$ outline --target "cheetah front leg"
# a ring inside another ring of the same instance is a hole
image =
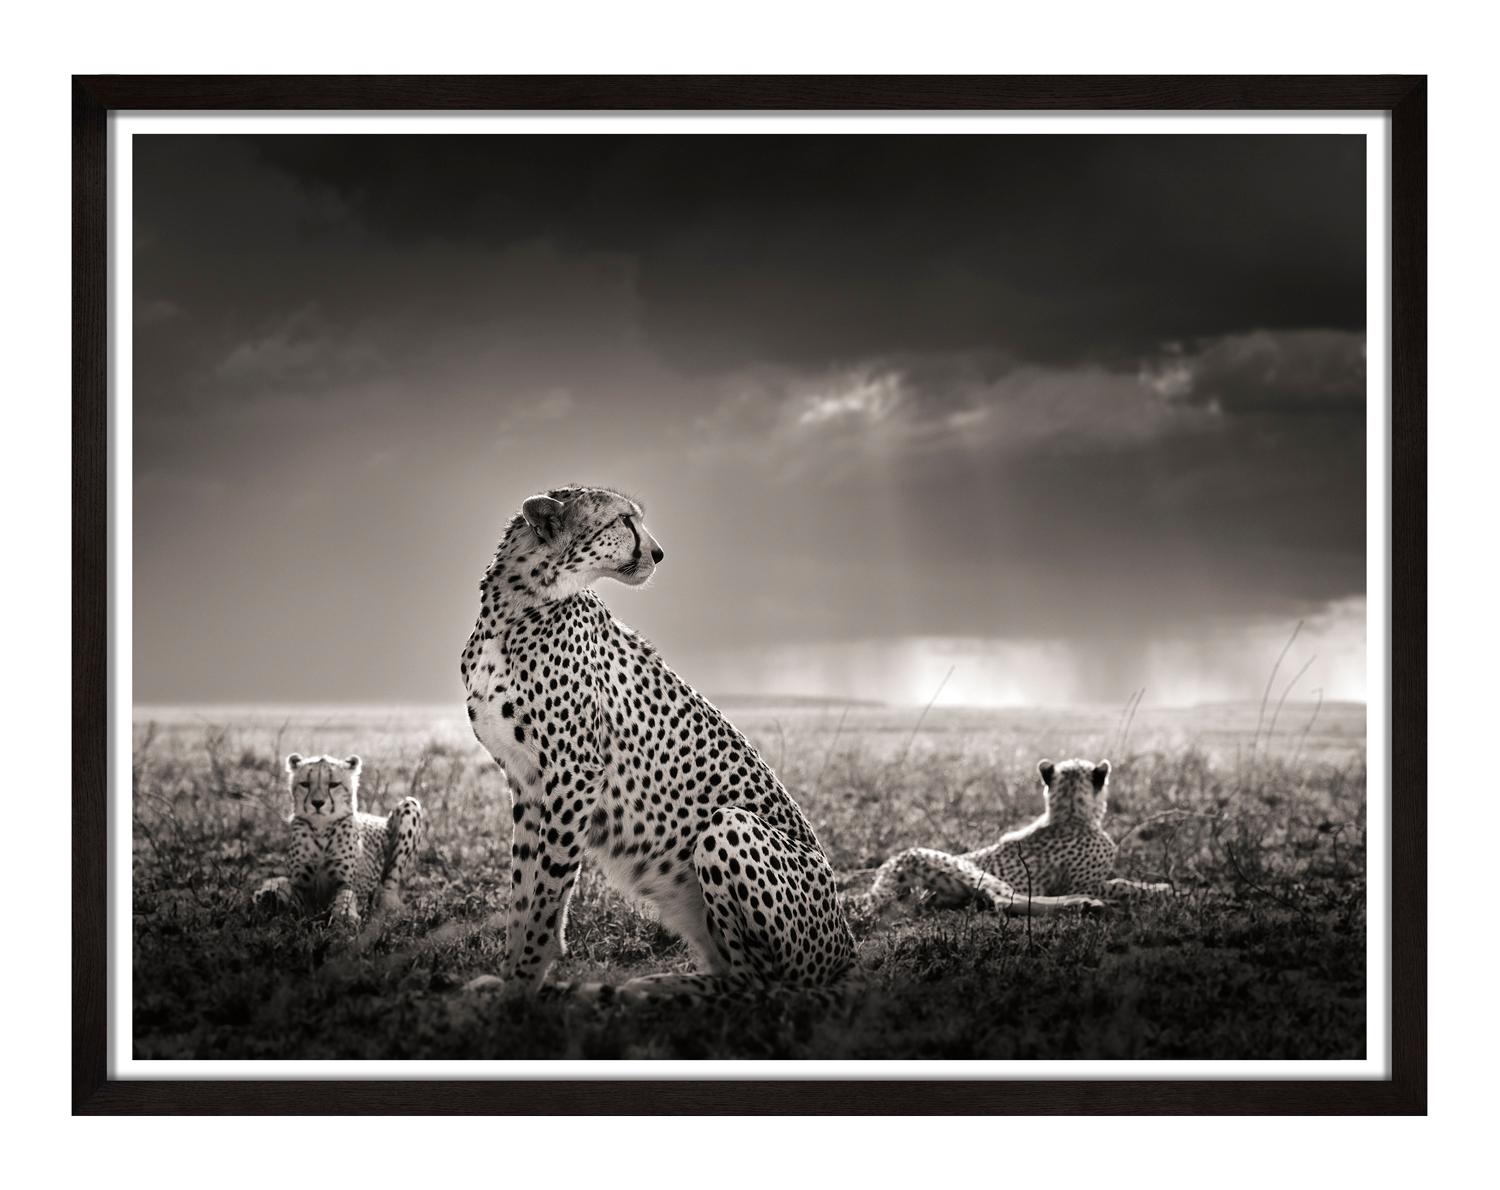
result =
[[[327,869],[331,878],[333,890],[330,917],[332,924],[341,929],[355,930],[359,927],[361,919],[359,900],[356,891],[357,872],[361,843],[354,819],[348,818],[336,825],[326,845],[327,855]]]
[[[1131,897],[1171,894],[1174,890],[1171,884],[1159,882],[1145,882],[1123,878],[1113,878],[1104,882],[1105,895]]]
[[[425,815],[419,799],[407,797],[397,804],[389,816],[386,829],[386,859],[376,906],[382,911],[400,910],[402,904],[400,889],[402,884],[414,865],[425,824]]]
[[[987,898],[992,908],[1011,915],[1028,916],[1049,916],[1075,909],[1099,909],[1104,907],[1104,902],[1097,898],[1085,895],[1031,896],[1019,893],[1003,882],[996,880],[1004,891],[998,894],[992,892]]]
[[[336,927],[349,930],[356,930],[362,921],[356,895],[351,885],[343,884],[335,889],[330,910],[330,922]]]
[[[291,909],[303,914],[313,909],[316,887],[314,872],[317,848],[311,829],[300,819],[291,824],[292,838],[288,858],[291,875],[266,879],[251,897],[251,905],[258,912],[267,914]]]
[[[539,990],[556,959],[565,953],[566,914],[578,875],[582,843],[579,837],[585,818],[575,810],[568,810],[569,821],[563,823],[551,804],[542,802],[540,787],[533,792],[514,790],[512,860],[512,894],[508,920],[506,952],[499,979],[483,976],[467,985],[476,990],[501,984],[508,995],[526,995]]]

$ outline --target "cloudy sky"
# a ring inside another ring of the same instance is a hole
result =
[[[477,583],[503,526],[529,493],[568,482],[605,483],[639,495],[667,558],[649,590],[602,589],[617,614],[652,638],[684,677],[710,693],[784,693],[924,702],[951,667],[944,703],[1115,703],[1143,684],[1153,704],[1257,697],[1291,625],[1306,620],[1293,658],[1331,699],[1365,697],[1365,149],[1359,136],[153,136],[134,138],[134,679],[137,702],[445,702],[460,695],[456,658],[477,610]]]

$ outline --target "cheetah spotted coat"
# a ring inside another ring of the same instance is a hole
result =
[[[355,926],[373,901],[382,909],[400,906],[399,886],[414,864],[425,822],[422,806],[414,796],[401,799],[388,818],[358,810],[358,756],[344,760],[328,757],[306,760],[294,753],[287,759],[293,806],[291,818],[290,876],[267,880],[253,896],[254,905],[265,910],[291,906],[309,913],[331,908],[335,922]]]
[[[950,906],[978,901],[1000,911],[1016,913],[1050,913],[1076,906],[1098,905],[1094,898],[1106,891],[1115,856],[1115,843],[1103,829],[1109,761],[1068,760],[1057,766],[1045,760],[1038,766],[1044,782],[1045,813],[1025,828],[1008,833],[993,845],[956,855],[929,848],[911,848],[883,863],[863,904],[876,911],[913,892],[922,892],[937,905]]]
[[[480,614],[460,660],[474,733],[506,773],[513,797],[512,894],[502,978],[508,992],[539,987],[564,948],[568,902],[585,855],[596,862],[615,887],[654,906],[661,920],[689,942],[702,974],[633,980],[623,992],[700,994],[753,985],[829,986],[850,967],[855,947],[830,866],[807,819],[760,755],[723,714],[669,668],[651,645],[611,615],[587,584],[604,575],[635,583],[662,558],[636,503],[606,489],[561,489],[531,500],[510,526],[481,585]]]

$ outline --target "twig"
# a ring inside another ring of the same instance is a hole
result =
[[[289,729],[291,720],[289,716],[284,718],[274,737],[271,771],[273,776],[273,784],[280,784],[274,779],[274,775],[281,769],[284,756],[283,748],[285,735]]]
[[[1294,751],[1291,764],[1294,769],[1299,760],[1312,728],[1317,719],[1323,703],[1324,693],[1321,687],[1315,690],[1317,701]]]
[[[1032,901],[1034,884],[1025,850],[1017,849],[1016,854],[1022,865],[1027,881],[1027,900],[1026,929],[1027,945],[1029,950],[1033,945]]]
[[[1267,732],[1266,743],[1268,748],[1273,738],[1277,722],[1282,709],[1291,691],[1317,658],[1317,654],[1313,653],[1308,659],[1283,691],[1271,718],[1270,725]]]
[[[1134,694],[1133,699],[1129,706],[1129,713],[1121,732],[1116,750],[1116,759],[1123,759],[1123,755],[1133,723],[1147,689],[1143,686]]]
[[[1135,824],[1125,831],[1116,842],[1116,852],[1123,850],[1124,844],[1134,833],[1159,821],[1172,820],[1180,822],[1187,819],[1196,818],[1208,821],[1221,821],[1224,815],[1209,814],[1201,812],[1174,808],[1150,816]]]
[[[135,763],[139,764],[144,760],[156,741],[158,730],[157,722],[153,719],[146,724],[140,743],[133,749],[135,756]]]
[[[1128,712],[1135,698],[1135,692],[1133,689],[1126,701],[1122,706],[1117,719],[1116,734],[1114,738],[1117,744],[1122,737],[1125,719]],[[1118,752],[1118,747],[1111,750]]]
[[[134,827],[143,833],[160,862],[161,850],[154,832],[146,824],[138,813],[132,817]]]
[[[916,805],[917,810],[927,823],[934,837],[941,840],[946,848],[961,850],[961,846],[955,842],[954,836],[950,835],[933,817],[931,811],[924,802],[918,801]]]
[[[825,757],[825,761],[813,786],[814,792],[818,789],[825,774],[831,762],[832,756],[849,711],[851,704],[846,703]]]
[[[955,665],[950,667],[916,722],[902,754],[898,762],[898,767],[904,764],[916,737],[927,715],[955,670]]]
[[[1212,827],[1211,837],[1223,850],[1240,882],[1250,889],[1301,915],[1305,912],[1301,907],[1266,889],[1249,878],[1241,866],[1231,843],[1220,836],[1219,828],[1223,818]]]
[[[1258,893],[1299,914],[1303,912],[1301,907],[1277,894],[1262,887],[1250,879],[1245,873],[1241,867],[1232,845],[1227,840],[1223,840],[1222,845],[1238,879],[1253,891]]]
[[[1162,855],[1163,869],[1167,883],[1173,895],[1177,895],[1177,889],[1173,873],[1175,869],[1175,855],[1172,850],[1177,836],[1178,824],[1174,824],[1163,839],[1162,844]]]
[[[1299,618],[1270,673],[1260,705],[1255,734],[1252,740],[1251,755],[1253,760],[1258,745],[1266,709],[1276,676],[1282,663],[1305,622]]]

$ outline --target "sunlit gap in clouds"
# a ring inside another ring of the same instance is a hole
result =
[[[816,425],[842,419],[857,420],[871,427],[893,413],[902,400],[900,375],[890,372],[873,374],[857,373],[847,378],[846,384],[815,393],[808,397],[797,420],[800,425]]]
[[[795,424],[811,437],[838,437],[859,480],[864,504],[857,518],[860,548],[874,555],[876,576],[895,575],[913,565],[914,547],[929,527],[903,487],[902,470],[890,464],[889,452],[910,429],[912,414],[905,376],[896,369],[857,369],[836,374],[805,398]],[[910,691],[923,683],[926,666],[921,638],[770,650],[782,660],[772,663],[763,680],[776,692],[825,697],[835,690],[847,697],[898,702],[910,701]],[[920,591],[910,585],[893,581],[883,593],[902,623],[920,623],[924,617]],[[985,491],[986,473],[969,454],[960,451],[953,460],[965,473],[954,477],[956,491],[972,494]],[[991,687],[986,706],[1009,702]],[[774,693],[769,689],[745,688],[745,693]]]
[[[710,651],[694,659],[695,685],[713,693],[877,701],[895,705],[924,705],[935,697],[938,706],[1004,707],[1114,704],[1143,686],[1153,706],[1178,706],[1258,700],[1296,621],[1266,618],[1225,624],[1193,636],[1161,637],[1131,643],[1109,642],[1107,659],[1086,642],[914,636],[888,640],[857,640],[765,648]],[[1296,679],[1290,700],[1364,701],[1366,696],[1365,599],[1340,600],[1307,617],[1278,673],[1277,696]]]

